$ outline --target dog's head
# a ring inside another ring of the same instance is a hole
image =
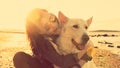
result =
[[[80,50],[84,49],[85,48],[85,44],[88,42],[89,38],[88,33],[87,35],[87,30],[92,21],[92,17],[87,20],[79,19],[71,19],[67,17],[61,12],[59,12],[58,17],[59,21],[60,20],[62,27],[61,36],[67,39],[65,39],[65,40],[70,43],[75,45],[76,48]],[[66,46],[65,44],[64,46]]]

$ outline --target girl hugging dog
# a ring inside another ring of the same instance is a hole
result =
[[[82,65],[89,60],[91,60],[87,54],[86,53],[82,56],[81,57],[81,52],[75,53],[74,54],[60,55],[55,49],[52,45],[47,38],[49,37],[49,38],[53,40],[51,41],[55,43],[56,39],[58,38],[61,31],[62,24],[61,26],[61,24],[57,18],[54,14],[48,12],[47,10],[43,9],[35,8],[37,9],[33,9],[28,15],[26,21],[26,33],[28,37],[28,39],[30,43],[31,49],[33,53],[33,55],[32,56],[23,52],[20,52],[16,53],[13,59],[15,68],[52,68],[56,67],[63,68],[81,68]]]

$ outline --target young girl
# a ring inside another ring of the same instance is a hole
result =
[[[43,9],[42,9],[37,8],[33,10],[28,14],[26,24],[26,33],[28,37],[30,44],[33,54],[32,56],[27,54],[23,52],[20,52],[16,53],[13,59],[14,63],[14,66],[17,68],[54,68],[54,65],[61,68],[81,68],[79,63],[79,59],[82,58],[78,55],[80,55],[80,53],[76,54],[70,54],[65,56],[61,55],[58,54],[50,42],[46,39],[44,38],[47,37],[51,37],[53,39],[53,43],[59,35],[60,31],[61,24],[59,22],[55,15],[54,15]],[[84,59],[82,60],[87,61],[89,60],[85,58],[87,57],[83,57],[81,60]]]

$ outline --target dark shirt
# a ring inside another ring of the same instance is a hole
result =
[[[65,56],[61,55],[58,54],[54,48],[53,48],[51,43],[47,40],[40,36],[38,37],[37,37],[34,39],[35,43],[36,44],[32,44],[37,46],[32,46],[33,48],[33,54],[34,52],[35,56],[38,56],[40,58],[39,54],[41,54],[41,57],[53,64],[54,64],[62,68],[70,68],[72,66],[77,64],[79,62],[75,59],[74,54],[70,54]]]

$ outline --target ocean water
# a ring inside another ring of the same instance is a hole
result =
[[[110,46],[109,48],[108,45],[110,44],[103,44],[106,42],[113,43],[109,45],[113,45],[115,47],[111,47],[112,48],[117,48],[118,50],[117,46],[120,46],[120,32],[91,32],[89,33],[90,37],[90,38],[95,46],[100,46],[98,47],[103,48],[108,47],[109,50]],[[9,47],[10,45],[10,47],[15,46],[23,46],[28,44],[28,40],[27,39],[26,34],[22,33],[24,34],[20,33],[10,33],[0,32],[0,47],[7,47],[5,46]],[[105,34],[109,35],[105,37],[106,36],[101,36]],[[98,43],[101,42],[103,43]],[[112,36],[113,35],[115,36]]]
[[[15,33],[8,33],[2,32],[4,33],[0,33],[0,47],[3,46],[17,46],[26,45],[27,41],[26,35],[25,34]]]
[[[2,32],[4,33],[0,32],[0,46],[13,46],[18,45],[16,46],[25,45],[27,43],[27,39],[26,34],[16,33],[8,33]],[[120,45],[120,32],[90,32],[89,34],[91,39],[94,43],[95,45],[98,44],[98,41],[104,42],[104,41],[113,43],[115,45]],[[97,35],[103,35],[104,34],[108,34],[109,36],[110,37],[98,36]],[[91,35],[95,35],[97,36],[92,37]],[[113,37],[111,35],[118,35]]]

